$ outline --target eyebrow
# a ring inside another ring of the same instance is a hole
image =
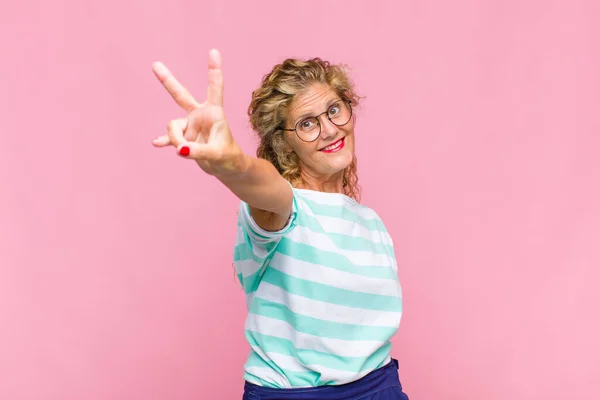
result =
[[[307,117],[310,117],[315,115],[311,112],[306,112],[304,113],[303,113],[298,117],[293,120],[294,124],[296,124],[301,120]],[[335,99],[331,99],[326,103],[327,105],[327,111],[331,105],[337,102],[341,101],[341,99],[339,98],[333,98]]]

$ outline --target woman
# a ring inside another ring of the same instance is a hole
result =
[[[288,59],[263,78],[261,87],[254,92],[249,109],[250,121],[261,139],[256,158],[244,154],[231,135],[223,109],[223,79],[219,52],[209,51],[207,101],[199,104],[161,63],[153,66],[155,74],[177,103],[188,113],[187,117],[170,121],[167,134],[152,141],[156,147],[174,146],[181,157],[195,160],[201,169],[220,180],[241,200],[233,265],[247,296],[248,316],[244,330],[251,349],[245,368],[245,390],[243,399],[409,399],[402,391],[397,371],[397,361],[390,358],[390,340],[397,330],[401,315],[401,293],[392,241],[378,215],[358,202],[359,192],[356,169],[353,107],[357,105],[358,98],[344,69],[318,59],[303,61]]]

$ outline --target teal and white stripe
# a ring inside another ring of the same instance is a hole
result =
[[[245,367],[245,379],[256,384],[271,387],[307,387],[349,383],[390,362],[390,340],[399,327],[402,310],[401,290],[397,277],[397,269],[392,240],[380,218],[375,212],[344,195],[294,189],[294,209],[288,225],[278,232],[265,232],[251,218],[247,204],[241,203],[237,237],[234,252],[234,266],[247,295],[248,316],[244,332],[251,348]]]

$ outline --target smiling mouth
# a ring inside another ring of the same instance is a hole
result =
[[[345,137],[319,150],[320,151],[327,153],[331,153],[336,152],[340,150],[344,147],[345,141]]]

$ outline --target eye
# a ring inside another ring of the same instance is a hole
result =
[[[306,119],[301,121],[298,125],[301,130],[306,131],[311,129],[314,127],[315,123],[313,119],[314,118],[308,118]]]
[[[336,103],[330,107],[328,111],[329,115],[333,117],[334,116],[338,115],[340,112],[340,108],[339,103]]]

